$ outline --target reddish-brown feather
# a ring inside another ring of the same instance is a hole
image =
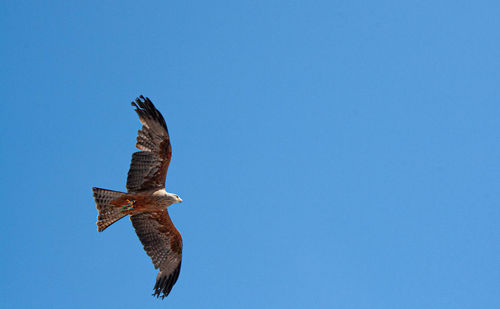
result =
[[[122,213],[127,214],[131,214],[143,212],[155,212],[159,210],[155,205],[154,201],[148,196],[137,194],[127,194],[110,202],[110,204],[121,207],[125,207],[133,200],[133,208],[129,210],[126,210]]]
[[[179,232],[171,220],[167,211],[155,211],[151,213],[151,218],[157,221],[160,225],[158,229],[160,232],[169,235],[170,241],[171,250],[178,254],[182,254],[182,238]]]
[[[153,200],[148,196],[137,194],[127,194],[110,202],[110,204],[120,207],[124,207],[130,203],[130,201],[134,201],[133,205],[133,209],[123,211],[123,214],[130,215],[138,213],[150,213],[150,218],[156,221],[160,224],[158,231],[164,233],[171,237],[171,250],[179,254],[182,254],[182,237],[171,220],[167,212],[157,208],[155,205]]]

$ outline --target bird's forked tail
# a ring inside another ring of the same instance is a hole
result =
[[[110,204],[110,202],[126,194],[126,193],[93,187],[92,190],[98,212],[97,223],[98,231],[101,232],[114,223],[122,218],[127,214],[123,212],[123,208]]]

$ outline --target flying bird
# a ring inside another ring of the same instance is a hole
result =
[[[141,96],[132,103],[139,117],[142,127],[138,132],[136,147],[141,151],[133,153],[126,185],[127,193],[93,187],[92,189],[98,212],[97,223],[97,228],[100,233],[115,222],[128,215],[136,232],[146,252],[152,260],[155,268],[159,270],[154,288],[153,296],[164,298],[168,295],[178,278],[181,266],[182,250],[182,237],[172,222],[166,207],[183,201],[177,194],[165,192],[165,180],[172,153],[168,130],[164,118],[155,107],[149,98]]]

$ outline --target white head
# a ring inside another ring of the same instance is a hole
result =
[[[183,200],[176,194],[171,193],[167,193],[167,194],[173,202],[172,204],[177,203],[181,203]]]
[[[182,202],[182,199],[176,194],[170,193],[165,191],[165,189],[161,189],[153,193],[153,196],[160,196],[165,198],[169,203],[169,205]]]

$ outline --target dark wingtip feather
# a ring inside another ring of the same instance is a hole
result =
[[[157,121],[168,131],[165,120],[164,119],[162,115],[156,108],[152,102],[148,97],[143,97],[145,96],[141,95],[135,99],[135,102],[131,102],[131,105],[136,107],[135,111],[137,112],[139,116],[143,115],[153,119]]]
[[[178,266],[171,274],[164,276],[160,277],[156,282],[152,296],[159,298],[161,297],[163,299],[168,296],[176,282],[179,276],[181,266],[180,262]]]

